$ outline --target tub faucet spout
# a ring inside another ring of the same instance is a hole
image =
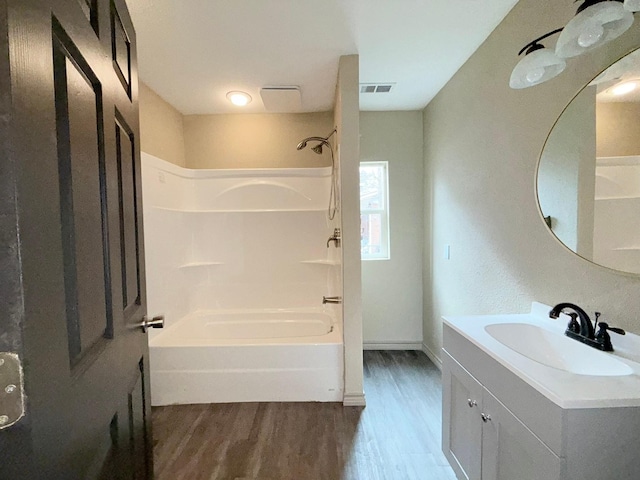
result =
[[[340,228],[335,228],[334,231],[333,236],[329,237],[328,241],[327,242],[327,248],[329,248],[331,242],[335,242],[335,244],[336,248],[340,247],[341,239],[341,233]]]
[[[323,296],[323,300],[322,303],[325,304],[341,304],[342,302],[342,297],[340,296],[331,296],[329,297]]]

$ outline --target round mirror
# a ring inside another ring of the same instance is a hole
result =
[[[546,223],[556,237],[571,250],[586,259],[603,266],[624,272],[640,274],[640,50],[636,50],[614,64],[597,77],[576,96],[564,111],[554,126],[543,149],[539,164],[537,178],[537,190],[539,205]]]

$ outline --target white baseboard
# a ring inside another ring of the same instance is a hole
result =
[[[423,345],[419,342],[366,342],[366,340],[363,344],[363,349],[366,350],[423,350]]]
[[[442,371],[442,362],[441,358],[434,353],[427,345],[423,343],[421,347],[423,347],[421,349],[440,371]]]
[[[359,394],[345,394],[343,400],[343,406],[348,407],[366,407],[365,393]]]

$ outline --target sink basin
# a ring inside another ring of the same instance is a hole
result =
[[[489,335],[504,345],[518,353],[534,361],[550,367],[579,375],[600,376],[621,376],[633,374],[633,370],[630,366],[605,353],[582,344],[561,334],[528,323],[497,323],[487,325],[483,328]]]

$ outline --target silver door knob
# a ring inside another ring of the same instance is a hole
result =
[[[135,326],[141,328],[146,333],[149,328],[164,328],[164,315],[160,315],[154,317],[150,319],[146,316],[144,316],[142,322]]]

